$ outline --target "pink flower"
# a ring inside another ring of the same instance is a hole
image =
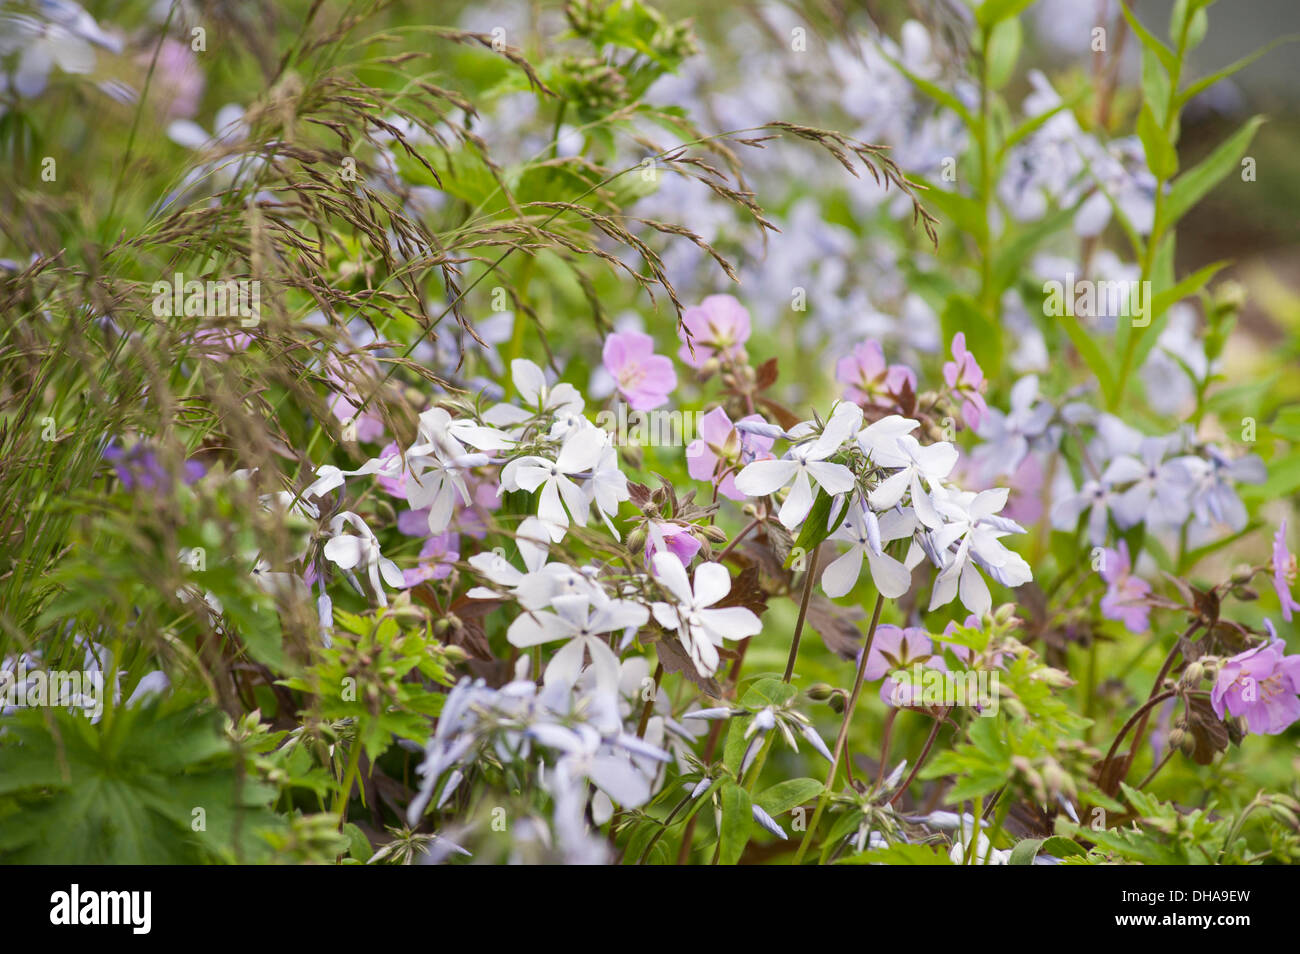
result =
[[[679,335],[684,342],[678,353],[680,359],[692,368],[702,368],[707,361],[716,356],[723,360],[743,357],[743,346],[750,336],[750,317],[744,306],[732,296],[721,294],[706,297],[701,304],[687,309],[683,315]]]
[[[1225,661],[1219,671],[1211,696],[1211,704],[1219,718],[1223,718],[1225,710],[1235,717],[1245,715],[1249,732],[1256,734],[1279,734],[1300,718],[1300,655],[1284,656],[1285,645],[1279,638],[1268,644],[1239,654]]]
[[[845,397],[860,404],[880,404],[891,405],[906,383],[915,393],[916,377],[912,370],[903,365],[887,365],[881,346],[876,340],[869,340],[855,346],[851,354],[838,360],[836,367],[836,379],[846,386]]]
[[[915,687],[901,684],[890,675],[901,670],[910,670],[915,664],[945,672],[948,668],[940,656],[934,653],[932,643],[924,628],[902,628],[889,624],[878,626],[864,672],[864,680],[871,681],[889,676],[882,685],[879,696],[889,705],[907,704]]]
[[[385,430],[382,418],[366,409],[355,419],[355,440],[360,443],[368,443],[377,441],[384,436]],[[338,420],[346,425],[356,414],[360,399],[354,390],[349,389],[347,394],[335,392],[330,398],[328,404],[330,410]]]
[[[166,119],[190,119],[196,114],[205,84],[204,75],[189,43],[166,36],[157,51],[156,77],[152,90]],[[154,51],[151,43],[149,48],[136,57],[136,64],[147,71],[153,61]]]
[[[604,367],[616,380],[618,390],[633,410],[649,410],[665,403],[669,394],[677,385],[676,375],[669,357],[654,354],[654,343],[651,336],[635,331],[611,334],[605,341],[602,357]]]
[[[191,339],[202,355],[213,361],[223,362],[236,352],[245,351],[254,340],[250,334],[233,329],[211,327],[198,330]]]
[[[676,554],[684,566],[688,566],[701,549],[702,543],[690,531],[688,527],[665,521],[651,521],[648,526],[648,530],[645,547],[646,558],[648,563],[652,560],[655,553],[664,550]]]
[[[1280,601],[1283,618],[1290,623],[1293,618],[1293,611],[1300,608],[1300,604],[1295,601],[1291,592],[1297,573],[1297,561],[1295,556],[1289,552],[1286,542],[1287,521],[1283,519],[1274,538],[1272,559],[1274,586]]]
[[[396,477],[388,476],[381,472],[376,475],[376,481],[387,494],[402,500],[406,500],[406,486],[407,470],[404,465]],[[387,467],[396,457],[400,462],[400,451],[396,442],[392,441],[382,449],[378,457]],[[424,532],[428,532],[426,527]]]
[[[410,588],[432,579],[441,579],[450,575],[454,564],[459,558],[457,534],[450,532],[431,536],[425,542],[420,551],[418,564],[415,568],[403,570],[404,588]]]
[[[964,332],[957,332],[952,341],[953,361],[945,363],[943,367],[944,378],[949,388],[963,400],[962,415],[966,423],[972,430],[977,429],[987,409],[982,393],[985,387],[984,375],[973,354],[966,350]]]
[[[1101,602],[1101,610],[1105,618],[1123,622],[1129,631],[1136,633],[1146,632],[1149,628],[1149,618],[1150,606],[1145,602],[1152,588],[1147,582],[1131,575],[1131,563],[1127,543],[1121,540],[1116,550],[1103,549],[1103,561],[1100,574],[1109,587]]]
[[[743,433],[737,430],[724,410],[719,407],[705,414],[700,420],[699,437],[686,447],[688,472],[692,478],[716,484],[720,495],[739,502],[748,498],[735,487],[734,477],[739,470],[752,461],[772,458],[770,451],[774,438],[755,433]],[[741,422],[765,424],[760,415],[748,415]]]

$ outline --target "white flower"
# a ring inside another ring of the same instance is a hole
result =
[[[596,673],[597,685],[605,689],[617,686],[619,674],[618,658],[602,635],[632,626],[639,627],[647,622],[650,613],[645,606],[626,600],[611,600],[598,590],[591,594],[560,595],[551,600],[552,611],[540,610],[523,614],[512,623],[507,633],[508,642],[519,648],[527,648],[563,639],[569,640],[552,658],[546,669],[544,680],[546,684],[574,684],[582,670],[585,655],[589,654]]]
[[[984,833],[980,832],[976,840],[976,844],[972,859],[972,864],[985,865],[1010,865],[1010,849],[998,850],[993,847],[992,843]],[[962,841],[955,841],[950,851],[949,856],[953,863],[959,865],[964,863],[967,849]]]
[[[726,640],[743,639],[761,631],[761,622],[755,613],[743,607],[709,608],[724,598],[731,590],[731,577],[723,565],[712,562],[701,563],[696,569],[693,590],[684,566],[676,554],[665,550],[655,554],[653,560],[656,579],[675,597],[675,605],[657,601],[652,607],[656,620],[666,629],[677,631],[680,640],[702,675],[709,676],[717,670],[720,658],[716,648]]]
[[[359,516],[349,511],[342,511],[330,521],[330,532],[334,535],[324,546],[324,556],[344,570],[351,570],[359,565],[364,567],[381,606],[387,606],[387,599],[380,580],[395,588],[401,588],[404,584],[404,578],[400,570],[394,562],[382,556],[376,536]],[[349,525],[356,530],[356,534],[345,533],[344,528]]]
[[[468,559],[468,563],[483,577],[495,585],[512,590],[519,586],[529,575],[541,570],[546,565],[549,543],[549,534],[542,521],[535,517],[529,517],[521,522],[514,535],[527,572],[522,572],[514,566],[498,551],[486,551],[475,554]],[[470,599],[500,599],[504,594],[486,587],[473,587],[466,594]]]
[[[442,408],[435,407],[420,413],[417,443],[408,453],[419,454],[422,450],[420,444],[432,444],[447,457],[463,456],[466,452],[464,443],[480,451],[493,451],[506,449],[514,445],[515,441],[511,436],[496,428],[481,426],[471,420],[460,418],[452,418],[449,412]]]
[[[573,434],[564,442],[554,460],[532,455],[511,460],[502,470],[501,487],[505,490],[521,489],[530,492],[541,488],[537,515],[546,523],[553,542],[561,541],[571,518],[581,526],[585,526],[590,502],[585,491],[572,478],[592,470],[600,460],[608,437],[601,429],[593,427]]]
[[[96,58],[92,43],[115,52],[122,52],[122,43],[101,30],[94,20],[80,5],[64,0],[52,2],[48,1],[40,5],[44,20],[20,14],[0,15],[0,57],[21,50],[21,54],[12,78],[12,88],[19,96],[32,97],[40,95],[46,87],[51,69],[57,65],[63,72],[73,74],[89,74],[94,68]]]
[[[977,493],[944,491],[935,501],[936,509],[946,522],[943,526],[931,531],[931,542],[936,553],[947,558],[947,562],[936,579],[929,610],[947,604],[960,592],[961,602],[979,618],[991,609],[992,601],[988,587],[976,567],[976,562],[997,581],[1007,587],[1015,587],[1032,580],[1032,570],[1020,556],[1004,546],[999,538],[1011,532],[1025,532],[1014,521],[994,516],[1005,506],[1009,492],[1005,487]],[[947,554],[952,544],[958,544],[955,553]]]
[[[462,504],[469,504],[469,490],[462,472],[488,463],[486,456],[481,454],[468,454],[447,458],[432,445],[418,445],[407,452],[407,503],[411,504],[411,509],[429,509],[429,533],[442,533],[451,523],[458,501]]]
[[[627,484],[627,478],[618,467],[618,453],[610,441],[601,452],[587,486],[592,502],[615,538],[621,540],[620,535],[610,519],[617,513],[620,502],[629,499],[630,495]]]
[[[882,543],[912,536],[916,521],[911,510],[891,510],[878,517],[859,500],[855,499],[840,526],[828,539],[850,543],[850,548],[825,568],[821,582],[827,596],[834,598],[846,595],[857,583],[864,555],[869,565],[871,577],[880,595],[895,600],[910,589],[911,575],[907,566],[883,552]]]
[[[810,479],[829,495],[835,496],[853,490],[854,478],[848,467],[827,460],[857,428],[861,419],[861,411],[855,404],[840,403],[818,437],[811,441],[793,446],[784,459],[753,461],[734,478],[737,489],[748,496],[759,497],[771,494],[793,481],[791,488],[777,515],[780,521],[788,530],[798,526],[808,515],[815,500]],[[806,422],[791,430],[791,436],[797,438],[810,432],[812,425]]]
[[[581,395],[571,384],[561,383],[549,388],[543,370],[532,361],[520,358],[511,362],[512,378],[522,404],[546,414],[557,416],[581,412],[585,403]]]
[[[909,432],[919,426],[918,422],[895,415],[891,415],[865,428],[858,436],[859,444],[877,466],[896,470],[870,491],[868,498],[872,507],[882,512],[897,505],[910,489],[912,505],[918,519],[926,526],[933,528],[940,523],[930,499],[921,483],[923,477],[932,491],[950,474],[958,459],[958,452],[954,446],[944,441],[923,447]]]

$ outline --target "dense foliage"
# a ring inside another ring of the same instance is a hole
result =
[[[755,7],[738,16],[624,0],[482,4],[129,2],[0,4],[0,584],[0,859],[29,862],[1176,864],[1289,862],[1300,856],[1296,747],[1300,707],[1290,504],[1300,486],[1295,334],[1265,349],[1235,324],[1251,289],[1178,257],[1180,224],[1214,189],[1255,179],[1256,116],[1192,160],[1179,145],[1185,113],[1254,58],[1202,76],[1188,65],[1217,12],[1211,0],[1179,0],[1167,25],[1115,3],[1088,4],[1056,72],[1026,66],[1053,2],[938,3],[926,23],[887,3],[876,18],[814,3]]]

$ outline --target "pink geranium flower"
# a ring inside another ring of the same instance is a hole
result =
[[[1245,715],[1249,732],[1256,734],[1279,734],[1300,718],[1300,655],[1285,656],[1285,644],[1278,638],[1268,644],[1239,654],[1225,661],[1218,673],[1211,695],[1211,705],[1221,719],[1226,711],[1235,717]]]
[[[708,360],[716,356],[723,360],[742,357],[743,346],[750,336],[750,317],[743,305],[732,296],[721,294],[706,297],[700,305],[689,308],[683,314],[679,335],[684,342],[678,352],[680,359],[691,367],[702,368]]]
[[[983,372],[973,355],[966,348],[964,331],[953,336],[952,353],[954,360],[944,364],[943,373],[947,385],[962,402],[962,417],[972,430],[977,429],[987,409],[983,394],[985,383]]]
[[[916,377],[911,369],[903,365],[887,365],[881,345],[873,339],[855,346],[851,354],[838,360],[836,367],[836,379],[846,386],[844,394],[847,399],[862,404],[892,404],[906,383],[915,393]]]
[[[739,470],[752,461],[772,458],[770,451],[775,439],[755,432],[743,433],[736,429],[723,408],[716,408],[700,418],[699,437],[686,447],[688,472],[693,479],[707,481],[716,485],[720,494],[728,499],[740,501],[748,498],[735,487],[734,477]],[[762,417],[755,414],[742,418],[742,422],[764,424]]]
[[[251,334],[231,328],[222,328],[210,327],[201,329],[193,335],[192,340],[200,354],[209,359],[218,362],[223,362],[235,353],[245,351],[254,340]]]
[[[1151,589],[1149,583],[1131,574],[1131,561],[1126,541],[1121,540],[1116,550],[1107,549],[1103,551],[1103,561],[1100,574],[1109,587],[1101,602],[1101,610],[1105,618],[1122,622],[1133,633],[1146,632],[1149,628],[1149,605],[1146,601]]]
[[[1293,611],[1300,608],[1300,604],[1293,598],[1291,590],[1297,574],[1297,559],[1289,550],[1286,543],[1287,520],[1283,519],[1280,524],[1273,541],[1272,567],[1274,588],[1279,598],[1283,617],[1289,623],[1293,618]]]
[[[402,570],[404,588],[410,588],[432,579],[442,579],[450,575],[454,564],[459,558],[459,544],[458,535],[452,532],[430,536],[425,542],[420,551],[418,565],[414,568]]]
[[[911,670],[914,665],[919,664],[926,668],[946,671],[947,667],[940,656],[935,653],[932,642],[923,628],[903,628],[889,624],[878,626],[864,672],[864,680],[869,681],[887,677],[880,690],[881,699],[891,706],[909,704],[913,687],[899,683],[891,674],[903,670]]]
[[[637,330],[611,334],[605,341],[602,357],[604,367],[614,378],[619,392],[633,410],[648,410],[666,403],[668,395],[675,389],[677,382],[671,359],[665,356],[654,354],[654,343],[651,337]]]
[[[681,561],[684,566],[688,566],[701,549],[702,543],[685,526],[665,521],[652,521],[648,524],[645,548],[647,562],[652,561],[656,552],[666,551],[674,553]]]

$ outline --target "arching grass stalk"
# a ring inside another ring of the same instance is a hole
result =
[[[794,858],[793,864],[800,864],[809,846],[837,777],[841,760],[846,747],[849,728],[863,686],[866,668],[885,598],[878,595],[866,640],[858,662],[853,690],[845,709],[843,719],[833,752],[833,757],[826,784],[818,800],[814,813]]]

